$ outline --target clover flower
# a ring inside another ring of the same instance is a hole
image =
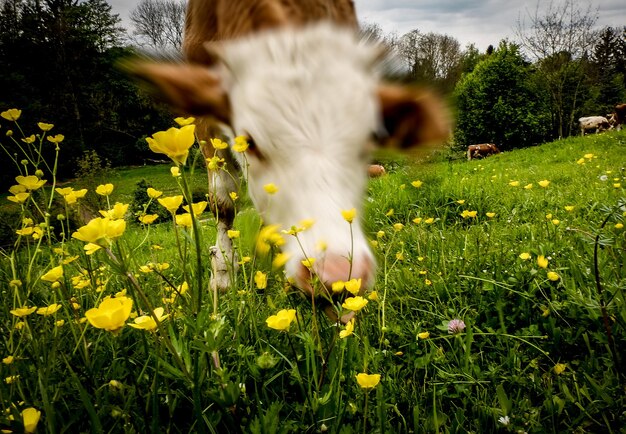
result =
[[[466,327],[466,326],[463,320],[459,319],[454,319],[450,321],[449,321],[447,326],[449,335],[450,334],[458,334],[462,332],[463,332]]]
[[[380,374],[376,374],[358,373],[356,377],[357,382],[361,388],[367,389],[376,387],[379,384],[381,376]]]

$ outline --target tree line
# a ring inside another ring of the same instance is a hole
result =
[[[143,163],[149,156],[144,138],[152,132],[169,126],[171,117],[166,108],[158,106],[115,66],[120,60],[143,51],[179,52],[183,34],[185,1],[179,0],[141,0],[131,14],[132,31],[121,28],[120,19],[105,0],[0,0],[0,109],[16,108],[23,109],[22,122],[32,125],[39,121],[53,122],[57,131],[65,134],[64,155],[72,157],[63,161],[59,172],[64,176],[72,176],[76,161],[86,151],[95,151],[114,166]],[[519,21],[515,41],[502,41],[482,52],[471,44],[463,48],[455,38],[444,34],[424,33],[416,29],[401,35],[395,33],[385,34],[376,23],[363,23],[363,34],[387,43],[397,60],[399,73],[409,82],[432,85],[453,101],[457,122],[453,143],[460,148],[472,143],[495,142],[507,150],[577,133],[576,120],[581,116],[607,114],[616,103],[626,102],[626,27],[596,29],[597,12],[575,0],[566,0],[527,17],[529,22]],[[15,174],[5,171],[0,176],[0,183],[10,182]]]

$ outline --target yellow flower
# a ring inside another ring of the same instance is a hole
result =
[[[544,268],[544,269],[548,267],[548,259],[546,259],[544,255],[539,255],[537,259],[537,263],[540,268]]]
[[[156,133],[151,137],[146,138],[150,148],[153,152],[165,154],[177,164],[185,164],[189,153],[189,149],[193,144],[195,140],[195,125],[191,124],[178,128],[173,127],[165,131],[160,131]]]
[[[270,251],[271,246],[275,246],[279,247],[285,243],[285,241],[281,234],[278,231],[280,227],[279,225],[269,225],[262,227],[257,237],[256,249],[259,253],[266,254]]]
[[[331,290],[334,292],[332,293],[337,293],[342,292],[345,287],[345,282],[341,280],[339,280],[337,281],[332,283],[331,286]]]
[[[8,365],[12,363],[13,363],[14,359],[15,358],[11,355],[8,356],[2,359],[2,363]]]
[[[112,193],[114,189],[114,185],[110,183],[106,183],[108,184],[104,184],[98,185],[95,191],[98,195],[107,196],[108,196]]]
[[[214,139],[210,139],[210,142],[214,149],[219,150],[228,148],[228,144],[221,140],[222,139],[215,138]]]
[[[546,219],[550,220],[551,218],[552,220],[553,215],[551,213],[547,213],[549,214],[546,214]]]
[[[433,217],[429,218],[428,217],[425,221],[424,219],[424,223],[429,224],[433,224],[435,222],[435,218],[431,218]]]
[[[465,218],[463,219],[471,218],[475,218],[477,215],[477,211],[473,211],[465,210],[461,213],[461,217]]]
[[[58,134],[54,136],[49,136],[48,135],[47,140],[53,143],[57,144],[63,141],[64,139],[64,135],[60,134]]]
[[[616,223],[614,226],[615,229],[621,229],[625,226],[621,223]]]
[[[228,238],[233,239],[239,238],[240,235],[240,231],[236,230],[228,230],[227,233]]]
[[[592,159],[594,156],[594,154],[590,153],[588,153],[583,156],[583,157],[587,159]]]
[[[93,243],[87,243],[84,247],[85,252],[87,255],[91,255],[97,251],[102,247],[98,245]]]
[[[350,297],[346,299],[342,305],[345,309],[353,311],[358,311],[365,307],[368,303],[368,300],[364,298],[361,296],[357,296],[353,297]]]
[[[339,336],[341,338],[345,338],[353,334],[354,328],[355,319],[353,318],[346,324],[345,329],[340,331]]]
[[[615,188],[619,188],[621,187],[621,183],[614,183],[613,186]]]
[[[573,211],[575,208],[575,206],[574,206],[568,205],[570,206],[565,206],[564,209],[569,212]]]
[[[239,197],[237,193],[235,192],[230,192],[229,195],[232,201],[236,201]]]
[[[190,228],[193,226],[192,215],[189,213],[184,213],[186,214],[176,215],[175,218],[176,224],[183,227]]]
[[[61,327],[65,324],[65,320],[63,319],[55,321],[55,326],[57,327]]]
[[[311,257],[307,257],[307,258],[301,261],[302,265],[310,269],[312,268],[316,260],[315,258]]]
[[[181,176],[179,167],[175,166],[174,166],[170,168],[171,175],[176,178],[177,177]]]
[[[516,187],[520,185],[520,182],[518,181],[513,181],[509,182],[509,185],[513,187]]]
[[[192,204],[192,208],[194,215],[194,216],[198,216],[202,214],[206,208],[208,203],[206,201],[202,201],[200,202],[194,203]],[[182,208],[188,212],[191,212],[188,205],[186,205]]]
[[[183,195],[178,195],[176,196],[172,196],[160,198],[158,200],[159,203],[167,209],[170,213],[174,214],[182,203],[183,199]]]
[[[586,164],[585,163],[585,159],[583,158],[581,158],[577,160],[576,163],[580,165]]]
[[[541,180],[543,181],[539,181],[538,184],[543,188],[547,188],[550,183],[550,181],[548,180]]]
[[[19,185],[23,186],[28,190],[34,191],[38,189],[43,186],[46,182],[46,180],[40,180],[37,176],[31,175],[26,176],[17,176],[15,179]]]
[[[102,216],[110,218],[112,220],[123,219],[128,209],[129,204],[125,204],[117,202],[111,210],[105,211],[101,210],[99,211]]]
[[[416,188],[420,188],[423,184],[424,183],[420,180],[416,180],[411,182],[411,185]]]
[[[55,126],[52,124],[42,122],[38,122],[37,124],[40,129],[45,132],[49,131]]]
[[[193,117],[183,118],[185,117],[178,117],[173,120],[180,126],[186,126],[194,123],[196,119]]]
[[[530,183],[526,185],[525,184],[524,189],[525,189],[529,190],[533,188],[533,185],[534,184]]]
[[[242,153],[246,151],[249,145],[245,137],[241,136],[237,136],[236,138],[235,136],[234,142],[235,142],[232,148],[235,152]]]
[[[354,278],[344,283],[346,284],[345,285],[345,289],[349,292],[354,295],[358,295],[360,291],[362,283],[362,279],[360,278],[356,279]]]
[[[564,372],[566,368],[566,364],[558,363],[553,367],[554,374],[559,375]]]
[[[268,183],[263,186],[263,188],[268,194],[272,195],[276,193],[279,190],[277,186],[273,183]]]
[[[13,196],[8,196],[7,199],[12,202],[20,204],[25,203],[28,198],[30,197],[30,193],[23,192],[19,193],[18,193]]]
[[[59,280],[63,275],[63,268],[62,266],[58,266],[53,268],[46,273],[41,277],[41,280],[49,282],[55,282]]]
[[[265,289],[267,286],[267,275],[264,273],[260,271],[256,271],[255,275],[254,276],[254,281],[258,289]]]
[[[22,141],[28,144],[35,142],[36,138],[36,137],[34,134],[32,135],[21,139]]]
[[[547,278],[552,281],[557,281],[561,278],[560,277],[556,272],[551,271],[547,273]]]
[[[274,269],[278,269],[284,266],[288,260],[290,256],[288,253],[285,253],[281,252],[276,254],[272,262],[272,266]]]
[[[122,328],[129,317],[132,309],[133,301],[129,297],[121,296],[123,297],[109,298],[104,299],[97,308],[92,308],[85,312],[85,316],[91,325],[97,328],[104,329],[108,331],[116,331]]]
[[[353,222],[355,218],[357,213],[355,208],[351,208],[353,209],[345,210],[341,210],[342,217],[349,223]]]
[[[154,318],[150,315],[144,315],[138,317],[134,319],[134,323],[128,324],[133,328],[146,330],[151,331],[155,330],[157,327],[157,323]],[[164,311],[164,307],[158,307],[154,309],[154,314],[157,318],[159,322],[164,321],[170,314],[163,315]]]
[[[62,307],[60,304],[54,303],[46,307],[42,307],[38,309],[36,313],[43,316],[47,316],[51,315],[55,313]]]
[[[412,221],[416,224],[418,224],[422,222],[423,218],[419,217],[415,218]]]
[[[212,158],[208,159],[206,159],[207,167],[208,169],[212,171],[216,171],[220,169],[221,164],[225,161],[223,158],[219,158],[218,156],[213,156]]]
[[[388,210],[385,214],[385,216],[390,217],[394,215],[394,209],[392,208]]]
[[[373,388],[379,384],[381,375],[379,374],[372,374],[360,373],[356,375],[356,380],[360,387],[365,389],[369,388]]]
[[[24,307],[17,308],[9,311],[11,314],[17,317],[23,317],[27,316],[31,314],[37,310],[37,306],[31,307],[29,308],[24,306]]]
[[[277,330],[287,330],[296,317],[296,313],[295,309],[283,309],[276,314],[271,316],[266,319],[266,324],[271,328]]]
[[[398,252],[397,252],[395,256],[398,261],[404,261],[404,255],[402,251]]]
[[[163,192],[155,189],[151,187],[148,187],[146,191],[150,199],[156,199],[162,196]]]
[[[486,212],[486,216],[489,218],[492,218],[496,216],[496,213],[492,212]]]
[[[22,420],[24,427],[24,433],[34,433],[41,416],[41,412],[33,407],[30,407],[25,409],[21,412]]]
[[[91,220],[87,225],[83,226],[73,233],[72,237],[84,242],[91,243],[101,246],[108,246],[115,239],[122,235],[126,228],[126,222],[123,220],[111,220],[107,218],[102,218],[98,217]]]
[[[152,224],[159,216],[156,214],[151,214],[149,215],[142,215],[138,217],[138,220],[142,223],[148,225]]]
[[[531,258],[531,254],[527,252],[524,252],[519,255],[519,258],[523,260],[527,260]]]
[[[0,113],[0,117],[1,116],[5,119],[11,121],[17,121],[21,115],[22,111],[18,109],[14,108],[13,109],[9,109]]]
[[[405,226],[401,223],[397,223],[393,225],[394,231],[398,232],[402,230],[404,227]]]
[[[428,331],[426,331],[418,333],[417,337],[420,339],[424,340],[429,338],[430,334]]]
[[[554,226],[555,224],[555,226],[560,224],[560,220],[556,219],[554,219],[551,221]]]

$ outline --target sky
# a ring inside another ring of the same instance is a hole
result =
[[[518,21],[529,23],[529,16],[534,15],[539,1],[540,10],[550,4],[550,0],[354,0],[360,22],[376,23],[380,25],[385,33],[397,32],[400,36],[416,28],[423,33],[432,32],[453,36],[464,46],[473,42],[479,50],[484,51],[490,44],[496,46],[504,37],[514,41]],[[606,26],[619,27],[626,25],[626,0],[592,0],[592,11],[597,11],[598,17],[597,24],[599,28]],[[113,7],[113,12],[119,14],[123,21],[122,25],[128,29],[133,29],[127,17],[140,0],[108,0]],[[590,2],[586,0],[578,0],[581,9],[585,9]]]

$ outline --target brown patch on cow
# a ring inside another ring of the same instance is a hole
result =
[[[468,146],[467,155],[468,161],[476,158],[483,158],[492,155],[500,153],[500,151],[496,145],[491,143],[484,144],[480,144],[472,145]]]
[[[385,168],[381,165],[377,164],[371,164],[368,168],[368,176],[371,178],[375,178],[383,176],[387,173],[386,172]]]

